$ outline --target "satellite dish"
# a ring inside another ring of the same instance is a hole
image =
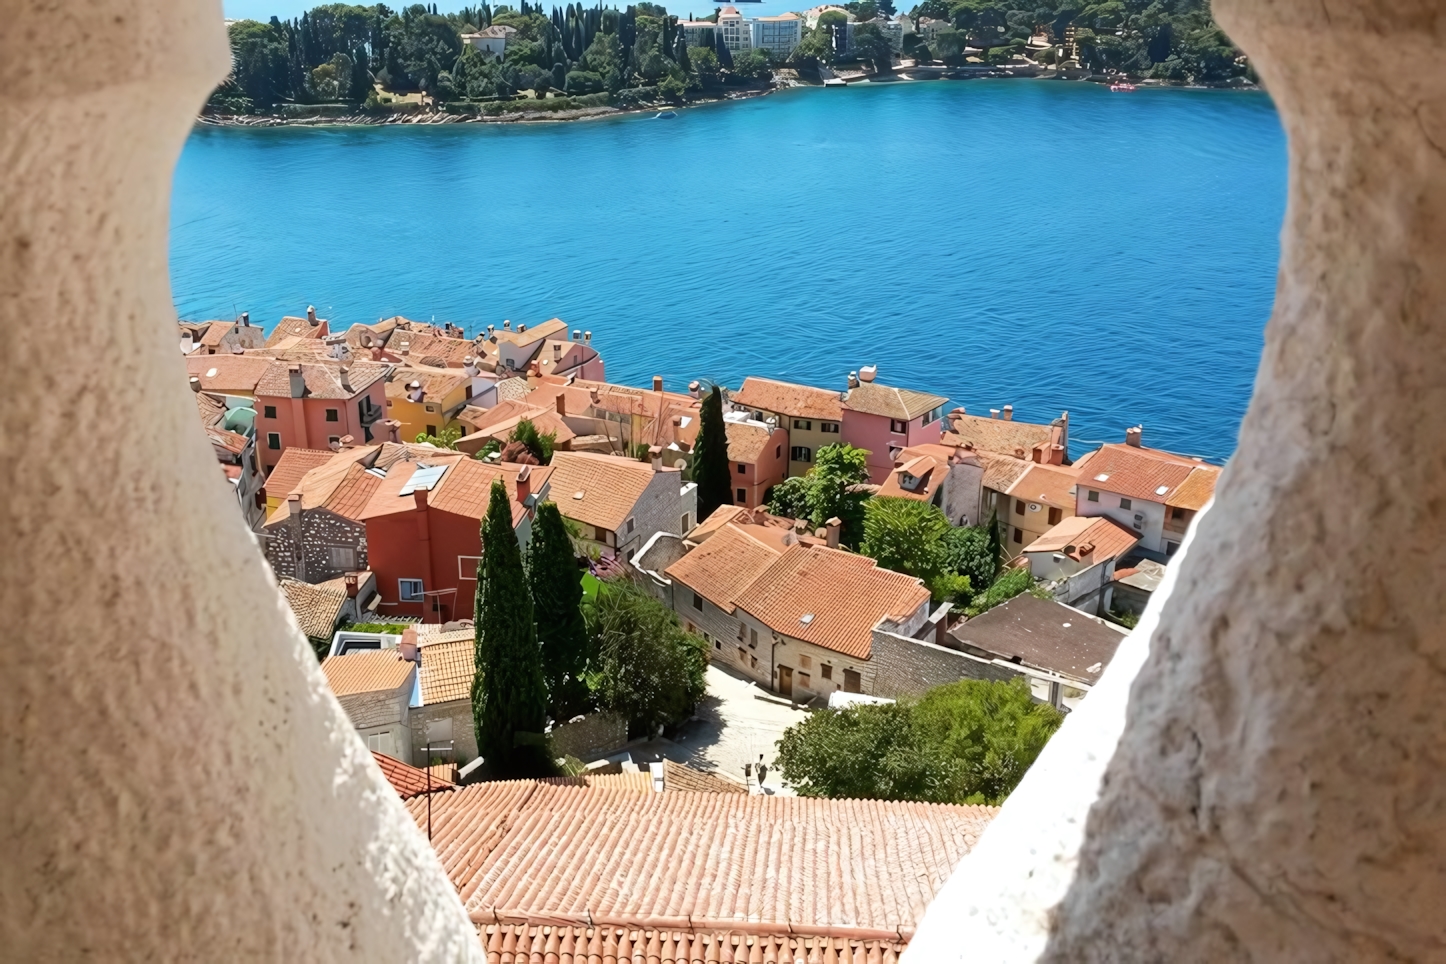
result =
[[[1030,512],[1039,512],[1041,509],[1041,505],[1038,503],[1029,503],[1028,508]]]

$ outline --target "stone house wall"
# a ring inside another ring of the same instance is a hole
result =
[[[414,765],[424,765],[426,756],[426,745],[429,740],[434,744],[452,741],[453,759],[459,766],[470,762],[478,756],[474,719],[471,702],[467,699],[456,699],[411,709],[409,713],[410,745]],[[434,754],[445,758],[445,753],[437,753],[434,748]]]
[[[605,712],[594,712],[583,717],[579,720],[555,725],[551,732],[553,752],[558,756],[570,755],[586,762],[608,754],[620,748],[628,741],[628,720],[621,715]]]
[[[1023,675],[991,661],[925,641],[877,630],[873,634],[872,647],[873,689],[867,691],[874,695],[897,699],[918,697],[930,688],[964,679],[1004,681]]]
[[[268,527],[265,554],[278,577],[287,577],[310,583],[317,583],[340,577],[349,571],[364,571],[368,569],[366,527],[322,508],[302,512],[300,527],[302,574],[297,573],[297,538],[295,522]],[[356,565],[349,567],[333,567],[330,550],[334,547],[350,548],[355,551]]]
[[[636,554],[656,532],[665,532],[681,535],[682,516],[684,509],[682,494],[683,479],[680,472],[666,470],[656,473],[636,502],[630,517],[633,522],[633,530],[629,533],[625,520],[616,535],[617,555],[630,562],[629,554]]]

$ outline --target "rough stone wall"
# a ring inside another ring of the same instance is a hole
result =
[[[871,662],[873,666],[872,694],[896,699],[916,697],[933,687],[966,679],[1007,681],[1023,674],[970,654],[940,646],[934,643],[876,630],[873,634]]]
[[[366,530],[364,526],[320,508],[302,512],[301,535],[305,581],[313,584],[337,578],[349,571],[367,570]],[[269,539],[265,540],[267,558],[279,577],[296,578],[296,548],[294,530],[290,525],[277,525],[268,530]],[[352,548],[356,553],[357,565],[351,568],[332,567],[330,551],[332,547]]]
[[[558,724],[551,731],[553,750],[556,756],[570,755],[586,762],[609,754],[620,748],[628,741],[628,721],[622,716],[606,712],[596,712],[587,715],[578,721]]]
[[[359,730],[377,727],[384,727],[396,722],[407,723],[408,704],[414,687],[413,676],[409,676],[407,683],[397,689],[351,694],[339,698],[340,703],[355,727]]]
[[[618,555],[625,557],[628,550],[638,551],[656,531],[680,534],[683,509],[681,493],[681,472],[665,471],[656,474],[639,498],[633,514],[635,524],[633,533],[626,532],[626,525],[616,534],[619,544]]]
[[[0,948],[16,961],[105,960],[482,961],[484,951],[445,872],[334,699],[215,463],[177,357],[176,319],[166,262],[171,172],[200,105],[231,65],[220,4],[212,0],[52,0],[5,3],[0,45],[0,359],[0,543],[0,608],[19,623],[45,626],[44,660],[17,646],[0,651],[5,726],[0,741]],[[97,423],[111,427],[86,441],[94,472],[52,457],[52,440]],[[86,332],[94,351],[57,352],[55,332]],[[126,398],[127,417],[117,423],[106,410],[114,398]],[[79,587],[56,607],[57,587]]]
[[[425,755],[425,749],[428,739],[429,723],[440,720],[451,719],[454,761],[459,765],[464,765],[478,756],[473,712],[470,700],[462,699],[433,704],[411,709],[408,716],[411,733],[412,758],[419,766]]]

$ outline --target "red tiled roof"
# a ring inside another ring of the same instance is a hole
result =
[[[276,488],[268,479],[268,491],[283,499],[292,493],[300,493],[302,510],[322,508],[353,521],[361,521],[360,514],[383,480],[366,469],[366,465],[375,459],[379,446],[373,445],[348,448],[337,452],[326,451],[328,458],[320,465],[308,469],[298,482],[286,491]],[[270,514],[267,525],[281,521],[288,511],[285,505],[280,505]],[[296,449],[287,449],[270,477],[275,480],[287,458]],[[320,450],[300,450],[312,453]]]
[[[414,767],[392,757],[373,751],[373,756],[386,778],[403,800],[426,795],[429,787],[427,771]],[[441,778],[434,772],[430,780],[430,788],[433,793],[455,789],[453,784]]]
[[[396,649],[353,652],[343,655],[328,656],[322,663],[321,667],[335,695],[339,697],[361,693],[398,689],[412,673],[415,664],[401,658]]]
[[[948,403],[946,398],[912,390],[892,387],[872,382],[863,382],[856,387],[849,390],[842,404],[848,410],[904,421],[909,421]]]
[[[1009,495],[1022,500],[1040,502],[1051,506],[1073,510],[1076,504],[1076,498],[1072,491],[1078,479],[1078,468],[1037,464],[1031,463],[1024,473],[1006,490]]]
[[[341,384],[340,363],[319,361],[298,361],[272,360],[256,386],[256,396],[291,398],[290,367],[295,366],[300,368],[305,386],[305,397],[323,399],[349,399],[367,390],[370,385],[383,378],[388,370],[387,366],[371,362],[354,362],[347,372],[347,388]]]
[[[1202,465],[1192,469],[1191,473],[1183,483],[1174,490],[1167,499],[1166,505],[1198,511],[1203,508],[1213,496],[1215,486],[1222,470],[1214,466]]]
[[[730,461],[752,465],[757,462],[769,444],[773,434],[765,427],[732,422],[726,422],[725,427],[727,443],[727,453]]]
[[[970,446],[977,450],[1014,456],[1016,449],[1022,449],[1027,457],[1035,445],[1051,443],[1052,426],[1018,421],[956,413],[947,417],[951,431],[944,436],[945,445]]]
[[[1007,491],[1028,469],[1032,463],[1012,456],[1000,455],[986,451],[976,451],[975,455],[983,465],[985,470],[982,480],[983,487],[1003,493]]]
[[[517,479],[523,466],[506,463],[492,465],[473,459],[461,459],[443,477],[439,485],[431,494],[430,504],[440,510],[481,521],[485,516],[490,502],[492,482],[500,479],[503,483],[512,507],[514,526],[526,509],[518,500]],[[534,493],[542,491],[553,471],[550,466],[529,466],[529,490]]]
[[[755,962],[770,964],[896,964],[907,942],[896,939],[859,940],[847,937],[811,936],[791,936],[786,926],[777,926],[774,933],[757,933],[758,929],[697,931],[690,929],[587,927],[495,923],[479,926],[489,964],[614,964],[645,959],[647,964],[748,964]]]
[[[1078,561],[1092,553],[1094,562],[1101,562],[1121,556],[1136,544],[1140,538],[1138,534],[1104,516],[1086,517],[1072,516],[1053,526],[1023,550],[1027,552],[1063,552]]]
[[[266,481],[266,488],[269,496],[283,499],[300,484],[303,477],[310,471],[331,461],[335,453],[330,450],[319,450],[296,447],[288,447],[282,454]]]
[[[314,639],[330,639],[348,597],[345,589],[339,589],[325,584],[315,585],[284,578],[280,582],[280,589],[297,620],[303,634]]]
[[[870,658],[872,629],[882,619],[902,620],[930,600],[929,591],[914,577],[877,567],[871,558],[835,549],[799,544],[788,549],[745,590],[739,593],[734,603],[776,632],[860,659]],[[716,535],[697,551],[712,545],[720,537]]]
[[[184,358],[188,375],[199,378],[202,390],[226,394],[254,394],[260,381],[274,361],[271,357],[255,354],[222,354],[218,355],[191,355]]]
[[[749,376],[737,391],[729,393],[731,401],[740,406],[791,417],[837,421],[843,416],[839,392],[807,386]]]
[[[561,776],[542,778],[539,782],[549,785],[622,790],[639,793],[655,793],[650,771],[644,769],[639,771],[601,774],[583,774],[575,776]]]
[[[1075,463],[1079,473],[1078,481],[1087,487],[1101,489],[1128,497],[1174,506],[1173,496],[1198,468],[1203,475],[1186,490],[1187,508],[1201,508],[1213,491],[1214,479],[1220,471],[1218,467],[1159,450],[1110,442]]]
[[[689,588],[728,613],[734,612],[737,600],[782,554],[778,548],[752,537],[744,527],[729,523],[665,570],[665,575]],[[680,604],[685,614],[692,603],[686,600]]]
[[[655,475],[651,464],[628,458],[591,453],[557,452],[552,459],[552,498],[564,516],[586,524],[613,531],[619,531]],[[676,469],[664,468],[676,482],[681,477]]]
[[[506,924],[538,923],[819,936],[876,940],[905,940],[960,858],[970,850],[997,810],[988,807],[716,793],[650,793],[516,781],[477,784],[432,798],[433,846],[475,922]],[[426,800],[414,799],[405,804],[418,823],[426,823]]]

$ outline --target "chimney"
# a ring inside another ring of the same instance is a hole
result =
[[[1051,445],[1048,458],[1048,464],[1058,466],[1063,465],[1065,452],[1065,449],[1063,445],[1057,443]]]
[[[387,419],[380,422],[382,429],[386,436],[386,440],[395,443],[400,443],[400,431],[401,425],[400,421],[393,419]]]
[[[1008,421],[1012,421],[1013,413],[1013,408],[1012,404],[1007,404],[1002,408],[1003,420]]]
[[[858,375],[860,382],[867,383],[871,383],[875,380],[877,373],[877,365],[867,365],[860,368]]]
[[[480,373],[480,367],[477,363],[477,359],[469,355],[464,358],[463,371],[470,377],[477,377]]]
[[[504,330],[511,330],[511,324],[510,319],[506,319],[508,320],[504,320],[503,327]]]
[[[242,312],[240,317],[241,319],[241,323],[243,327],[250,327],[249,316],[249,312]]]
[[[415,625],[409,625],[404,631],[398,649],[400,659],[411,662],[419,662],[418,634]]]
[[[307,309],[307,317],[308,323],[312,326],[318,325],[318,320],[314,306],[309,305]]]
[[[1034,463],[1043,464],[1046,462],[1046,452],[1048,448],[1048,443],[1039,443],[1031,448],[1031,459]]]
[[[288,366],[288,370],[290,385],[290,397],[295,398],[301,398],[305,396],[306,387],[304,378],[300,364],[294,363]]]
[[[339,439],[328,443],[330,449],[334,452],[341,452],[342,447]]]
[[[415,509],[420,511],[427,509],[429,502],[429,490],[422,488],[418,488],[413,491]]]
[[[342,389],[350,394],[353,390],[349,377],[349,365],[342,363],[339,367],[339,379]]]
[[[562,350],[560,343],[555,342],[553,345],[553,359],[554,363],[560,362]]]
[[[559,392],[555,399],[555,405],[558,416],[566,416],[566,399],[565,392]]]
[[[523,464],[519,470],[516,481],[517,502],[525,504],[530,494],[530,484],[531,466]]]
[[[688,388],[689,394],[694,398],[700,397],[701,393],[701,386],[699,381],[695,380],[689,383]]]
[[[371,348],[371,356],[374,361],[378,362],[382,361],[383,355],[383,349],[378,346]]]
[[[190,376],[189,381],[190,387],[193,392],[198,393],[202,391],[201,381],[199,377],[195,376]]]
[[[661,446],[650,446],[648,450],[652,465],[653,471],[656,473],[661,472],[663,468],[662,461],[662,450]]]
[[[494,325],[489,324],[487,327],[487,338],[490,340],[495,341],[496,337],[496,330]]]
[[[520,334],[525,332],[527,326],[524,324],[519,324],[516,331]]]
[[[1026,454],[1024,449],[1021,447],[1015,447],[1013,451],[1014,456],[1019,459],[1024,459]]]
[[[584,331],[584,335],[583,339],[585,345],[590,345],[592,333],[589,329],[588,331]]]
[[[194,335],[191,330],[187,329],[182,331],[181,336],[181,347],[184,354],[189,354],[194,348],[195,343],[194,339]]]
[[[858,372],[854,371],[850,371],[848,374],[847,384],[849,389],[857,388],[859,384]]]
[[[1000,415],[1000,410],[992,408],[989,410],[991,419],[999,419]]]
[[[1137,425],[1126,430],[1125,443],[1133,447],[1141,447],[1143,425]]]
[[[571,336],[571,341],[581,341],[581,330],[573,329]]]
[[[347,595],[350,598],[355,599],[358,594],[358,584],[359,578],[357,573],[353,572],[349,572],[345,574],[344,579]]]
[[[839,546],[840,536],[842,521],[837,517],[833,517],[825,521],[825,536],[827,547],[837,549]]]
[[[655,375],[653,378],[653,391],[660,393],[663,391],[663,378],[659,375]]]
[[[301,494],[295,492],[288,495],[287,506],[288,513],[288,518],[294,519],[298,519],[302,512],[302,501]]]

